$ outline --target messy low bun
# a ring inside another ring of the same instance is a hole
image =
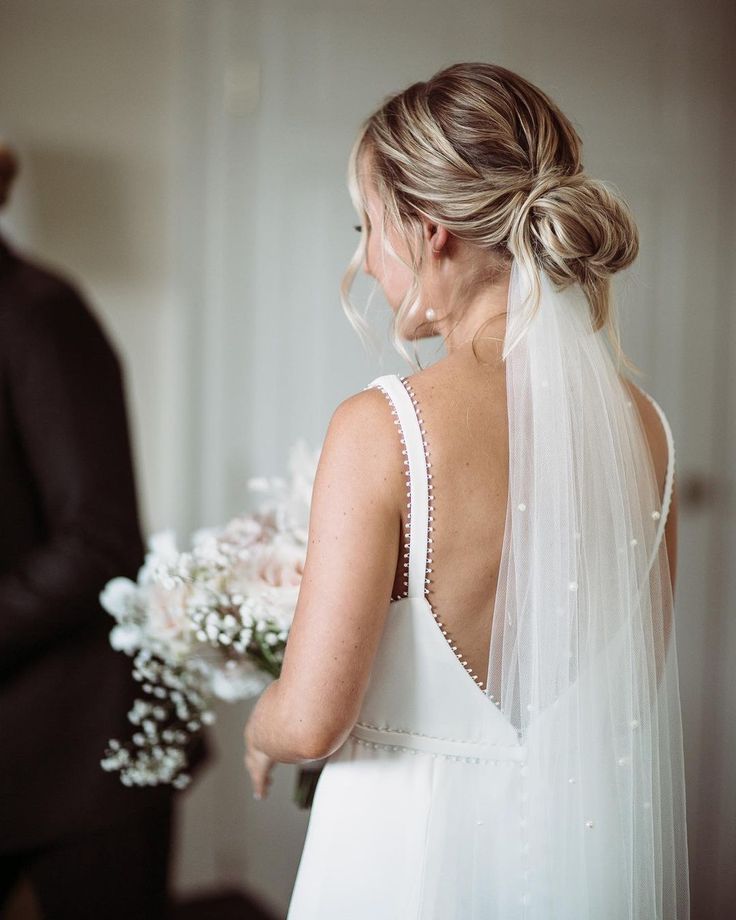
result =
[[[556,176],[540,180],[520,208],[509,235],[509,248],[520,255],[530,257],[562,288],[577,281],[586,291],[591,307],[594,328],[602,328],[609,320],[609,277],[633,263],[638,253],[638,231],[629,209],[615,193],[603,182],[580,173],[561,179]]]
[[[408,354],[396,332],[418,304],[422,256],[420,216],[445,226],[452,234],[488,253],[475,278],[468,278],[463,293],[510,268],[512,257],[520,260],[534,279],[544,270],[559,287],[578,282],[587,296],[595,329],[606,328],[620,355],[620,347],[610,302],[610,276],[632,264],[638,253],[638,231],[626,203],[605,183],[585,175],[581,160],[582,141],[569,120],[543,91],[519,75],[495,64],[463,63],[446,68],[427,81],[414,84],[391,97],[365,121],[351,153],[348,180],[353,203],[366,220],[365,191],[359,178],[359,168],[369,157],[371,175],[383,204],[384,227],[378,228],[388,249],[386,230],[390,226],[405,238],[415,280],[395,315],[392,334],[395,347],[410,361],[418,362]],[[350,303],[349,291],[366,249],[363,238],[345,274],[341,290],[344,308],[360,333],[368,327]]]

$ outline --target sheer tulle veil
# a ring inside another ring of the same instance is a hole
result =
[[[509,436],[509,485],[507,518],[491,640],[487,692],[516,731],[525,752],[523,810],[531,851],[520,887],[525,893],[525,917],[573,920],[680,920],[689,916],[684,776],[673,601],[664,533],[665,510],[637,406],[617,370],[603,331],[594,331],[587,299],[579,284],[559,291],[543,271],[537,284],[516,258],[511,268],[504,356],[506,364]]]

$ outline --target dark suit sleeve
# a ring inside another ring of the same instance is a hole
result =
[[[97,617],[112,620],[99,606],[98,595],[108,579],[122,574],[134,577],[143,557],[121,367],[118,358],[98,323],[75,288],[61,281],[41,300],[13,313],[14,341],[18,343],[9,359],[8,387],[11,408],[21,444],[36,490],[46,539],[19,559],[9,571],[0,572],[0,671],[4,672]]]

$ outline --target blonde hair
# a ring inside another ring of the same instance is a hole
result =
[[[395,315],[391,329],[392,345],[419,370],[419,357],[408,353],[398,333],[406,317],[419,305],[423,255],[420,216],[442,225],[458,238],[478,247],[489,255],[473,274],[464,278],[451,300],[457,302],[471,291],[508,271],[514,257],[525,264],[537,292],[541,269],[561,288],[579,282],[589,302],[594,329],[605,328],[619,360],[634,368],[622,352],[610,294],[610,276],[631,264],[638,254],[638,231],[627,204],[604,182],[585,175],[581,161],[581,140],[570,121],[544,92],[519,75],[501,66],[484,63],[460,63],[442,70],[425,82],[418,82],[391,96],[363,122],[348,161],[348,190],[363,225],[361,240],[342,279],[340,294],[346,315],[361,336],[371,338],[369,325],[350,300],[350,289],[365,257],[368,227],[365,191],[358,167],[370,165],[370,176],[384,207],[380,234],[385,251],[398,258],[386,235],[390,225],[406,243],[414,279]]]

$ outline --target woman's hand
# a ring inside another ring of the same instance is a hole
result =
[[[264,799],[272,782],[271,772],[276,762],[253,744],[251,728],[252,721],[252,715],[245,727],[245,737],[246,751],[244,759],[245,766],[249,773],[253,787],[254,799]]]

